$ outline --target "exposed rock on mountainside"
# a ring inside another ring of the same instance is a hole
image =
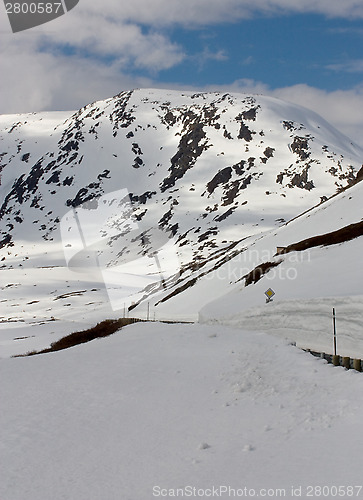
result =
[[[72,114],[43,113],[2,118],[1,150],[0,246],[3,250],[2,266],[6,267],[11,256],[16,253],[26,259],[29,247],[47,243],[51,253],[52,243],[60,240],[59,228],[62,217],[107,194],[127,190],[132,209],[126,214],[139,228],[138,256],[153,249],[152,228],[158,228],[174,238],[179,260],[179,273],[199,268],[209,259],[225,259],[235,242],[275,227],[317,204],[354,182],[362,162],[363,152],[313,112],[269,97],[236,94],[179,92],[162,90],[135,90],[122,92],[113,98],[91,104]],[[119,236],[110,233],[106,250],[97,248],[99,258],[102,252],[108,257],[102,261],[106,267],[117,265],[124,258],[128,245],[122,241],[122,235],[128,233],[127,224],[116,223],[123,227]],[[103,238],[108,230],[105,226],[86,230],[95,232]]]

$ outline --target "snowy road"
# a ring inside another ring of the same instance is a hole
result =
[[[260,493],[261,489],[284,490],[287,498],[292,498],[291,488],[302,488],[302,498],[308,498],[308,486],[327,486],[333,494],[335,486],[358,486],[362,484],[361,461],[361,438],[363,427],[363,375],[328,365],[273,336],[215,325],[171,325],[152,323],[131,325],[112,336],[60,352],[32,357],[0,360],[1,385],[0,441],[1,461],[0,499],[5,500],[135,500],[152,500],[166,491],[171,499],[173,491],[191,486],[205,491],[222,485],[237,489],[247,488]],[[226,492],[221,498],[231,498]]]

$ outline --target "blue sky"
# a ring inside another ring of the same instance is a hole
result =
[[[160,74],[160,78],[166,82],[178,82],[195,86],[227,84],[239,79],[250,79],[266,83],[272,88],[303,83],[327,90],[348,89],[362,82],[363,78],[363,64],[359,71],[346,65],[350,62],[363,59],[363,20],[327,19],[321,15],[284,15],[273,17],[260,17],[227,24],[223,24],[203,29],[177,29],[171,32],[170,37],[184,48],[187,54],[185,60],[173,68]]]
[[[148,87],[262,93],[300,104],[315,110],[351,138],[363,144],[363,0],[242,0],[135,0],[128,2],[117,0],[80,0],[78,5],[67,14],[51,22],[13,35],[4,8],[0,12],[0,97],[0,113],[12,113],[51,110],[75,110],[93,101],[104,99],[129,88]]]

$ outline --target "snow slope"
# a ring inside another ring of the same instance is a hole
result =
[[[180,93],[167,91],[132,91],[88,106],[73,114],[48,114],[2,117],[0,180],[0,366],[1,378],[0,391],[0,500],[148,500],[153,498],[210,497],[358,498],[362,496],[361,451],[363,374],[331,366],[290,344],[332,352],[331,308],[337,308],[338,354],[363,357],[361,235],[304,249],[298,247],[276,256],[277,246],[289,246],[319,235],[328,243],[328,234],[362,222],[363,183],[352,184],[362,162],[363,152],[313,113],[264,96]],[[112,336],[55,353],[19,358],[9,356],[43,348],[66,334],[122,314],[161,319],[199,319],[206,324],[141,323],[126,327]],[[253,270],[270,262],[277,264],[255,282],[245,286]],[[178,260],[161,259],[167,232]],[[264,291],[271,286],[277,295],[266,305]],[[119,288],[125,292],[120,301],[111,300]],[[137,303],[128,311],[127,293]],[[153,262],[155,249],[161,257]],[[127,262],[118,274],[118,264]]]
[[[219,272],[219,281],[225,281],[226,275],[235,276],[240,271],[240,276],[245,275],[256,267],[267,261],[279,263],[255,283],[245,287],[245,280],[235,280],[236,285],[223,297],[209,303],[201,311],[201,320],[208,322],[220,322],[255,329],[261,329],[288,337],[304,347],[332,352],[332,307],[337,309],[337,317],[339,354],[363,357],[363,295],[362,291],[363,273],[361,262],[362,235],[350,240],[328,245],[320,245],[303,250],[275,256],[277,246],[287,246],[313,237],[327,234],[362,222],[363,184],[359,183],[275,231],[255,241],[246,252],[228,263],[229,269]],[[275,291],[276,295],[271,303],[266,304],[264,293],[270,287]]]
[[[352,183],[360,167],[363,152],[313,112],[269,97],[234,94],[178,92],[165,90],[135,90],[89,105],[74,113],[48,113],[2,117],[0,180],[0,307],[1,357],[44,347],[64,334],[89,326],[105,318],[127,314],[160,319],[196,320],[202,306],[243,285],[238,280],[255,266],[273,256],[278,245],[289,244],[316,233],[317,227],[337,229],[339,225],[338,211],[346,219],[360,209],[359,197],[346,198],[344,193],[321,205],[307,216],[285,225],[285,221],[294,218]],[[296,291],[279,285],[277,298],[299,298],[304,289],[309,297],[319,294],[316,286],[312,295],[310,283]],[[353,270],[358,251],[352,247],[352,253],[334,254],[336,259],[350,258],[354,284],[359,288],[359,269]],[[249,288],[247,304],[259,306],[264,295]],[[350,288],[339,291],[340,284],[351,282],[338,277],[339,285],[334,294],[350,295]],[[208,318],[222,318],[217,309]],[[326,287],[319,293],[324,297],[330,281],[326,280]]]
[[[112,336],[60,352],[32,357],[1,360],[1,384],[0,443],[2,462],[0,473],[0,498],[8,500],[62,500],[150,500],[157,497],[172,498],[188,491],[190,498],[210,497],[214,486],[220,498],[264,496],[290,498],[318,498],[320,492],[307,487],[324,487],[324,498],[334,499],[340,486],[340,498],[362,498],[361,449],[363,380],[361,374],[334,367],[264,333],[204,325],[168,325],[155,323],[132,325]],[[224,492],[220,487],[234,488],[239,493]]]

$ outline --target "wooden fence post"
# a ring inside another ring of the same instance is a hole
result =
[[[350,357],[346,357],[346,356],[342,358],[342,366],[347,369],[350,369]]]
[[[362,372],[361,359],[354,359],[353,362],[353,368],[357,371]]]
[[[340,356],[335,354],[332,357],[332,364],[335,366],[340,366]]]

